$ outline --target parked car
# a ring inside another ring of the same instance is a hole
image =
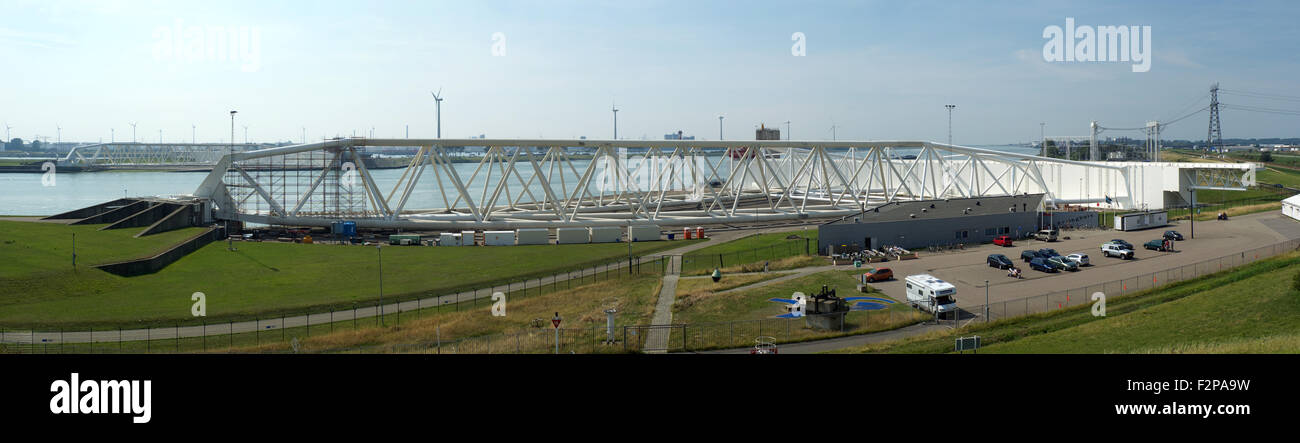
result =
[[[1104,256],[1109,257],[1118,257],[1124,259],[1131,259],[1134,255],[1134,250],[1132,249],[1116,243],[1107,243],[1102,246],[1101,250]]]
[[[1111,243],[1120,245],[1129,249],[1135,249],[1134,245],[1122,239],[1112,239],[1107,243]]]
[[[1031,269],[1049,273],[1058,271],[1058,269],[1050,264],[1046,259],[1040,257],[1036,257],[1029,262],[1029,266]]]
[[[1054,256],[1047,259],[1049,263],[1063,270],[1076,271],[1079,269],[1077,264],[1072,261],[1065,258],[1061,256]]]
[[[1143,245],[1145,249],[1161,251],[1165,251],[1165,238],[1152,240],[1147,242]]]
[[[1039,256],[1046,258],[1057,257],[1062,256],[1058,252],[1050,248],[1038,249]]]
[[[1088,255],[1081,253],[1074,253],[1066,256],[1066,259],[1075,263],[1080,266],[1086,266],[1090,265],[1090,263]]]
[[[1058,240],[1059,231],[1054,229],[1044,229],[1046,230],[1041,230],[1035,233],[1035,238],[1042,241],[1053,242]]]
[[[1030,262],[1032,260],[1041,256],[1039,252],[1034,250],[1024,250],[1021,255],[1021,259],[1025,262]]]
[[[993,240],[993,244],[1005,247],[1013,247],[1013,241],[1012,236],[1002,235],[997,237]]]
[[[891,268],[877,268],[863,274],[863,279],[869,283],[893,279],[893,274]]]
[[[1163,233],[1163,237],[1166,239],[1181,241],[1185,239],[1182,234],[1176,231],[1172,230],[1168,230]]]
[[[1014,263],[1009,258],[1002,254],[990,254],[987,258],[987,262],[989,266],[998,268],[999,269],[1008,269],[1014,267]]]

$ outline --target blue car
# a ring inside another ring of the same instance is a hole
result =
[[[1030,267],[1031,269],[1050,273],[1058,271],[1057,267],[1054,266],[1044,258],[1039,257],[1031,260],[1030,263]]]

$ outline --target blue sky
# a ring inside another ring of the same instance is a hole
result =
[[[66,140],[107,140],[112,127],[118,140],[130,140],[133,121],[141,139],[189,141],[192,123],[201,142],[229,139],[229,109],[239,109],[236,140],[242,140],[244,124],[255,141],[300,140],[304,126],[310,139],[352,134],[402,138],[409,123],[411,137],[433,137],[436,119],[430,91],[443,88],[443,137],[612,137],[611,102],[619,104],[619,137],[657,139],[675,130],[716,140],[721,114],[727,139],[752,139],[755,125],[791,126],[794,139],[831,139],[834,124],[838,139],[946,139],[946,103],[957,104],[952,125],[956,144],[989,144],[1035,140],[1044,121],[1049,135],[1086,135],[1090,119],[1112,127],[1132,127],[1206,104],[1200,98],[1216,80],[1226,88],[1300,97],[1300,35],[1298,2],[921,2],[727,2],[719,1],[333,2],[39,1],[8,0],[0,6],[0,55],[8,66],[1,71],[0,120],[13,127],[13,137],[55,136],[57,124]],[[1064,26],[1068,16],[1081,25],[1151,25],[1153,59],[1149,73],[1132,73],[1129,63],[1048,63],[1042,57],[1044,26]],[[187,30],[248,29],[252,50],[238,60],[159,54],[165,33],[180,30],[182,46],[207,50],[213,42],[184,38]],[[1300,116],[1223,111],[1224,137],[1300,136]],[[1166,138],[1205,138],[1205,114],[1169,126]],[[1223,102],[1300,110],[1300,102],[1224,96]],[[791,56],[794,32],[806,35],[806,57]],[[504,36],[505,56],[493,56],[494,32]]]

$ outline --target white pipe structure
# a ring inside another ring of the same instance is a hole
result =
[[[230,145],[213,143],[198,144],[170,143],[141,143],[118,142],[89,144],[74,147],[62,158],[57,161],[57,166],[147,169],[155,168],[172,169],[183,167],[206,169],[214,164],[230,151]],[[237,145],[235,147],[242,150],[252,150],[262,146],[254,144]]]
[[[1254,171],[1249,164],[1081,162],[922,141],[792,141],[420,139],[347,138],[224,155],[193,195],[213,202],[216,218],[274,225],[328,226],[334,220],[353,220],[360,227],[443,230],[539,227],[658,225],[673,226],[830,218],[866,212],[877,206],[900,201],[1044,193],[1046,205],[1087,204],[1114,209],[1153,208],[1183,204],[1190,189],[1242,189],[1254,183]],[[379,186],[356,150],[366,146],[419,148],[396,182]],[[417,200],[441,197],[441,207],[408,208],[417,193]],[[452,157],[465,146],[484,148],[482,157]],[[899,150],[916,154],[899,157]]]

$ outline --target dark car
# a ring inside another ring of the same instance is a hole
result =
[[[987,258],[987,262],[989,266],[998,268],[999,269],[1008,269],[1014,267],[1012,260],[1002,254],[990,254]]]
[[[1163,237],[1166,239],[1181,241],[1185,239],[1182,234],[1176,231],[1172,230],[1168,230],[1163,233]]]
[[[1113,239],[1109,242],[1111,243],[1115,243],[1123,246],[1128,248],[1129,249],[1134,249],[1134,245],[1122,239]]]
[[[1021,255],[1021,259],[1025,262],[1029,262],[1032,260],[1041,256],[1039,252],[1034,250],[1024,250]]]
[[[1062,255],[1050,248],[1038,249],[1039,256],[1045,258],[1057,257]]]
[[[1049,273],[1058,271],[1059,270],[1048,261],[1044,258],[1040,257],[1036,257],[1029,262],[1029,265],[1031,269]]]
[[[1147,242],[1143,245],[1145,249],[1161,251],[1165,251],[1165,239],[1156,239]]]

